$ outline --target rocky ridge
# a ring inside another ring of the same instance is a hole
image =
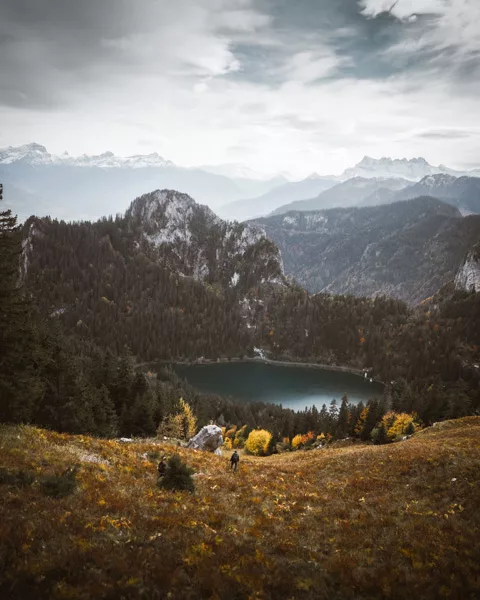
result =
[[[291,276],[312,293],[323,292],[361,296],[388,295],[414,304],[434,294],[446,283],[453,280],[460,264],[468,251],[480,238],[480,217],[476,215],[462,218],[459,210],[434,198],[424,197],[413,200],[373,207],[333,209],[307,212],[292,212],[256,220],[281,250],[287,276]]]
[[[465,261],[459,270],[455,278],[455,287],[457,289],[469,292],[480,292],[480,244],[476,244],[468,253]]]

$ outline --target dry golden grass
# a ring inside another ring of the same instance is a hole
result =
[[[396,598],[429,599],[446,598],[479,599],[480,591],[480,418],[472,417],[442,424],[418,434],[408,441],[386,446],[363,446],[307,451],[264,458],[242,457],[238,474],[228,472],[228,458],[182,449],[177,451],[196,472],[196,494],[163,492],[156,487],[156,465],[143,456],[150,451],[172,453],[172,447],[143,443],[125,444],[79,436],[66,436],[29,427],[0,427],[0,465],[11,470],[23,468],[34,472],[39,477],[80,463],[79,490],[62,500],[45,497],[38,483],[20,489],[8,484],[0,486],[0,598],[76,598],[269,599],[347,599]]]

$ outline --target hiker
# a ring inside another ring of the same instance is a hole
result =
[[[166,456],[163,456],[157,467],[159,477],[164,477],[166,473]]]
[[[236,472],[239,461],[239,455],[237,451],[235,450],[231,457],[230,461],[231,465],[231,470],[232,468],[234,472]]]

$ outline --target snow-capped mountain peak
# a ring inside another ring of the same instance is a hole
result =
[[[404,158],[398,159],[393,159],[388,157],[384,157],[377,159],[366,156],[352,168],[346,170],[340,178],[343,180],[358,176],[368,178],[393,178],[397,177],[413,181],[418,181],[427,176],[442,172],[441,168],[430,165],[424,158],[420,157],[409,159]]]
[[[0,150],[0,164],[26,163],[36,165],[53,163],[53,157],[50,155],[45,147],[36,143],[30,143],[15,147],[10,146]]]
[[[61,165],[73,167],[123,168],[168,167],[174,167],[173,163],[161,157],[158,153],[154,153],[147,155],[136,155],[125,157],[117,157],[112,151],[107,151],[98,155],[91,156],[84,154],[78,157],[72,157],[66,151],[60,155],[56,155],[50,154],[44,146],[36,143],[30,143],[21,146],[15,147],[10,146],[0,150],[0,164],[13,164],[18,163],[35,166],[40,165]]]

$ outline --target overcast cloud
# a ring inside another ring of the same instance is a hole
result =
[[[424,156],[433,164],[443,163],[460,168],[479,164],[480,118],[478,108],[480,89],[480,4],[479,0],[235,0],[2,0],[0,7],[0,147],[35,141],[45,144],[50,151],[97,154],[108,149],[122,155],[156,151],[180,165],[237,162],[268,172],[287,171],[299,177],[314,171],[322,173],[339,172],[365,155],[401,157]]]

